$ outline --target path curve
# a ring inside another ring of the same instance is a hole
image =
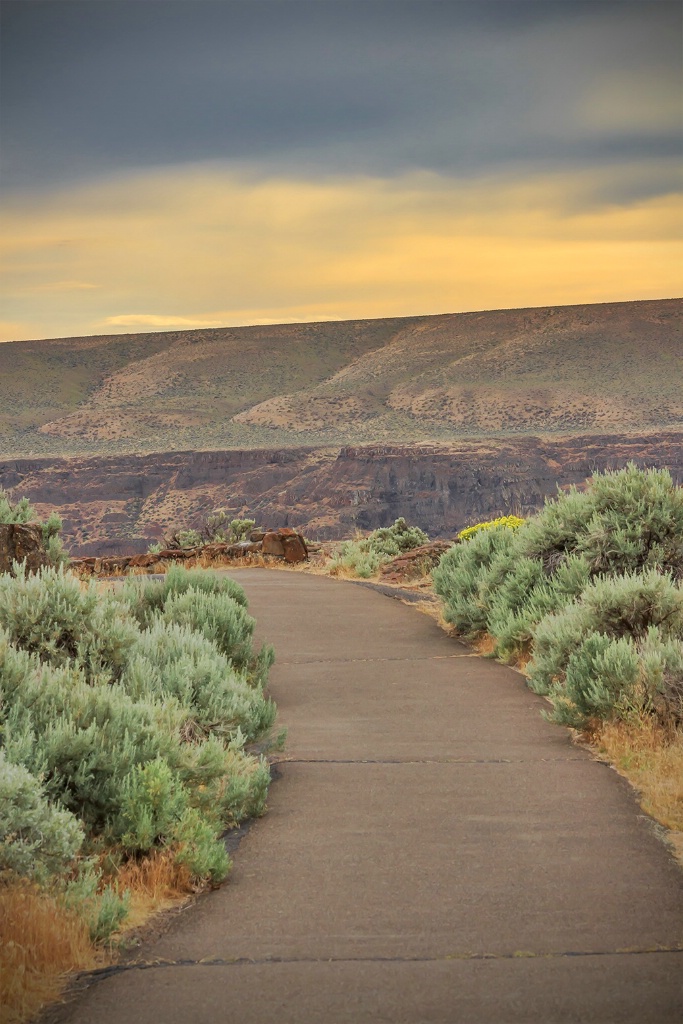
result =
[[[141,966],[100,979],[68,1006],[59,1019],[70,1024],[377,1024],[571,1024],[679,1024],[683,1017],[683,875],[637,804],[629,787],[617,774],[571,744],[568,732],[541,719],[544,702],[529,691],[518,673],[478,657],[443,634],[429,617],[370,590],[321,577],[263,570],[230,572],[245,586],[260,634],[277,648],[270,686],[290,735],[265,817],[252,826],[236,853],[230,884],[200,899],[155,942],[140,950]]]

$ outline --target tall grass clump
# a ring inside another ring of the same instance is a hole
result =
[[[275,706],[263,692],[273,651],[253,647],[254,620],[247,612],[245,595],[236,583],[205,573],[174,568],[161,583],[128,581],[116,591],[102,592],[95,583],[84,585],[59,566],[30,575],[19,565],[16,576],[0,575],[0,901],[49,900],[67,917],[82,920],[93,942],[103,942],[121,926],[130,902],[123,879],[150,875],[144,864],[163,865],[165,878],[183,879],[186,887],[221,882],[231,865],[221,836],[225,830],[263,811],[270,777],[265,758],[248,752],[247,744],[266,738],[275,720]]]
[[[595,475],[583,491],[573,488],[548,501],[540,513],[511,529],[504,517],[466,535],[445,554],[433,576],[436,590],[443,600],[445,616],[465,638],[491,635],[498,658],[526,665],[532,688],[551,697],[554,719],[579,727],[643,713],[677,729],[683,720],[683,491],[665,470],[643,470],[630,463],[624,470]]]
[[[409,526],[404,518],[400,516],[392,526],[377,529],[364,538],[360,537],[343,543],[338,552],[329,562],[328,569],[332,575],[347,575],[368,578],[378,572],[380,566],[404,552],[428,543],[429,538],[420,528]]]

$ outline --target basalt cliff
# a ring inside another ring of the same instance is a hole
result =
[[[388,524],[401,514],[434,537],[448,537],[469,523],[509,512],[527,513],[539,508],[560,486],[581,485],[596,471],[621,467],[631,460],[642,466],[668,467],[677,482],[683,484],[683,433],[665,432],[657,434],[580,436],[560,439],[532,437],[438,444],[344,446],[339,448],[306,448],[181,452],[84,458],[19,458],[0,461],[0,486],[29,497],[42,515],[54,510],[63,517],[65,542],[74,554],[124,554],[144,551],[151,540],[159,539],[173,526],[190,526],[214,508],[221,507],[270,527],[294,526],[313,539],[339,538]]]

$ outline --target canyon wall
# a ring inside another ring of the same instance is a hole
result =
[[[387,524],[402,515],[434,537],[448,537],[470,523],[509,512],[530,513],[559,487],[583,483],[594,471],[621,467],[631,460],[642,466],[668,467],[677,483],[683,483],[683,433],[672,432],[640,435],[586,436],[559,439],[525,438],[407,445],[370,445],[336,448],[302,448],[181,452],[77,458],[25,458],[0,460],[0,485],[12,492],[14,499],[27,495],[42,516],[56,510],[64,519],[64,539],[73,554],[123,554],[144,551],[149,543],[178,526],[190,526],[215,507],[229,508],[236,516],[247,515],[265,526],[299,526],[312,539],[333,539],[352,535],[355,529],[369,530]]]

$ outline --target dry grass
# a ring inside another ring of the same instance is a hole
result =
[[[120,889],[130,892],[130,908],[120,935],[124,935],[146,923],[152,916],[186,899],[188,895],[197,891],[191,880],[190,871],[183,865],[174,863],[172,854],[168,851],[154,851],[150,856],[138,862],[132,861],[125,864],[116,871],[115,878]]]
[[[679,832],[683,842],[683,729],[666,729],[649,719],[639,719],[632,722],[602,723],[587,739],[603,755],[631,782],[638,792],[643,809],[669,829]]]
[[[71,974],[103,964],[107,958],[106,952],[93,946],[86,923],[72,912],[66,910],[52,897],[25,883],[0,881],[0,1024],[18,1024],[31,1018],[44,1006],[60,997]],[[140,862],[128,862],[113,873],[119,887],[130,893],[130,909],[123,928],[113,939],[114,943],[142,927],[155,915],[183,902],[196,891],[186,866],[175,864],[169,851],[157,851]]]
[[[98,963],[98,953],[92,946],[86,924],[74,914],[67,911],[52,898],[24,884],[0,883],[0,1024],[10,1024],[31,1018],[45,1003],[59,998],[70,972],[92,969]]]

